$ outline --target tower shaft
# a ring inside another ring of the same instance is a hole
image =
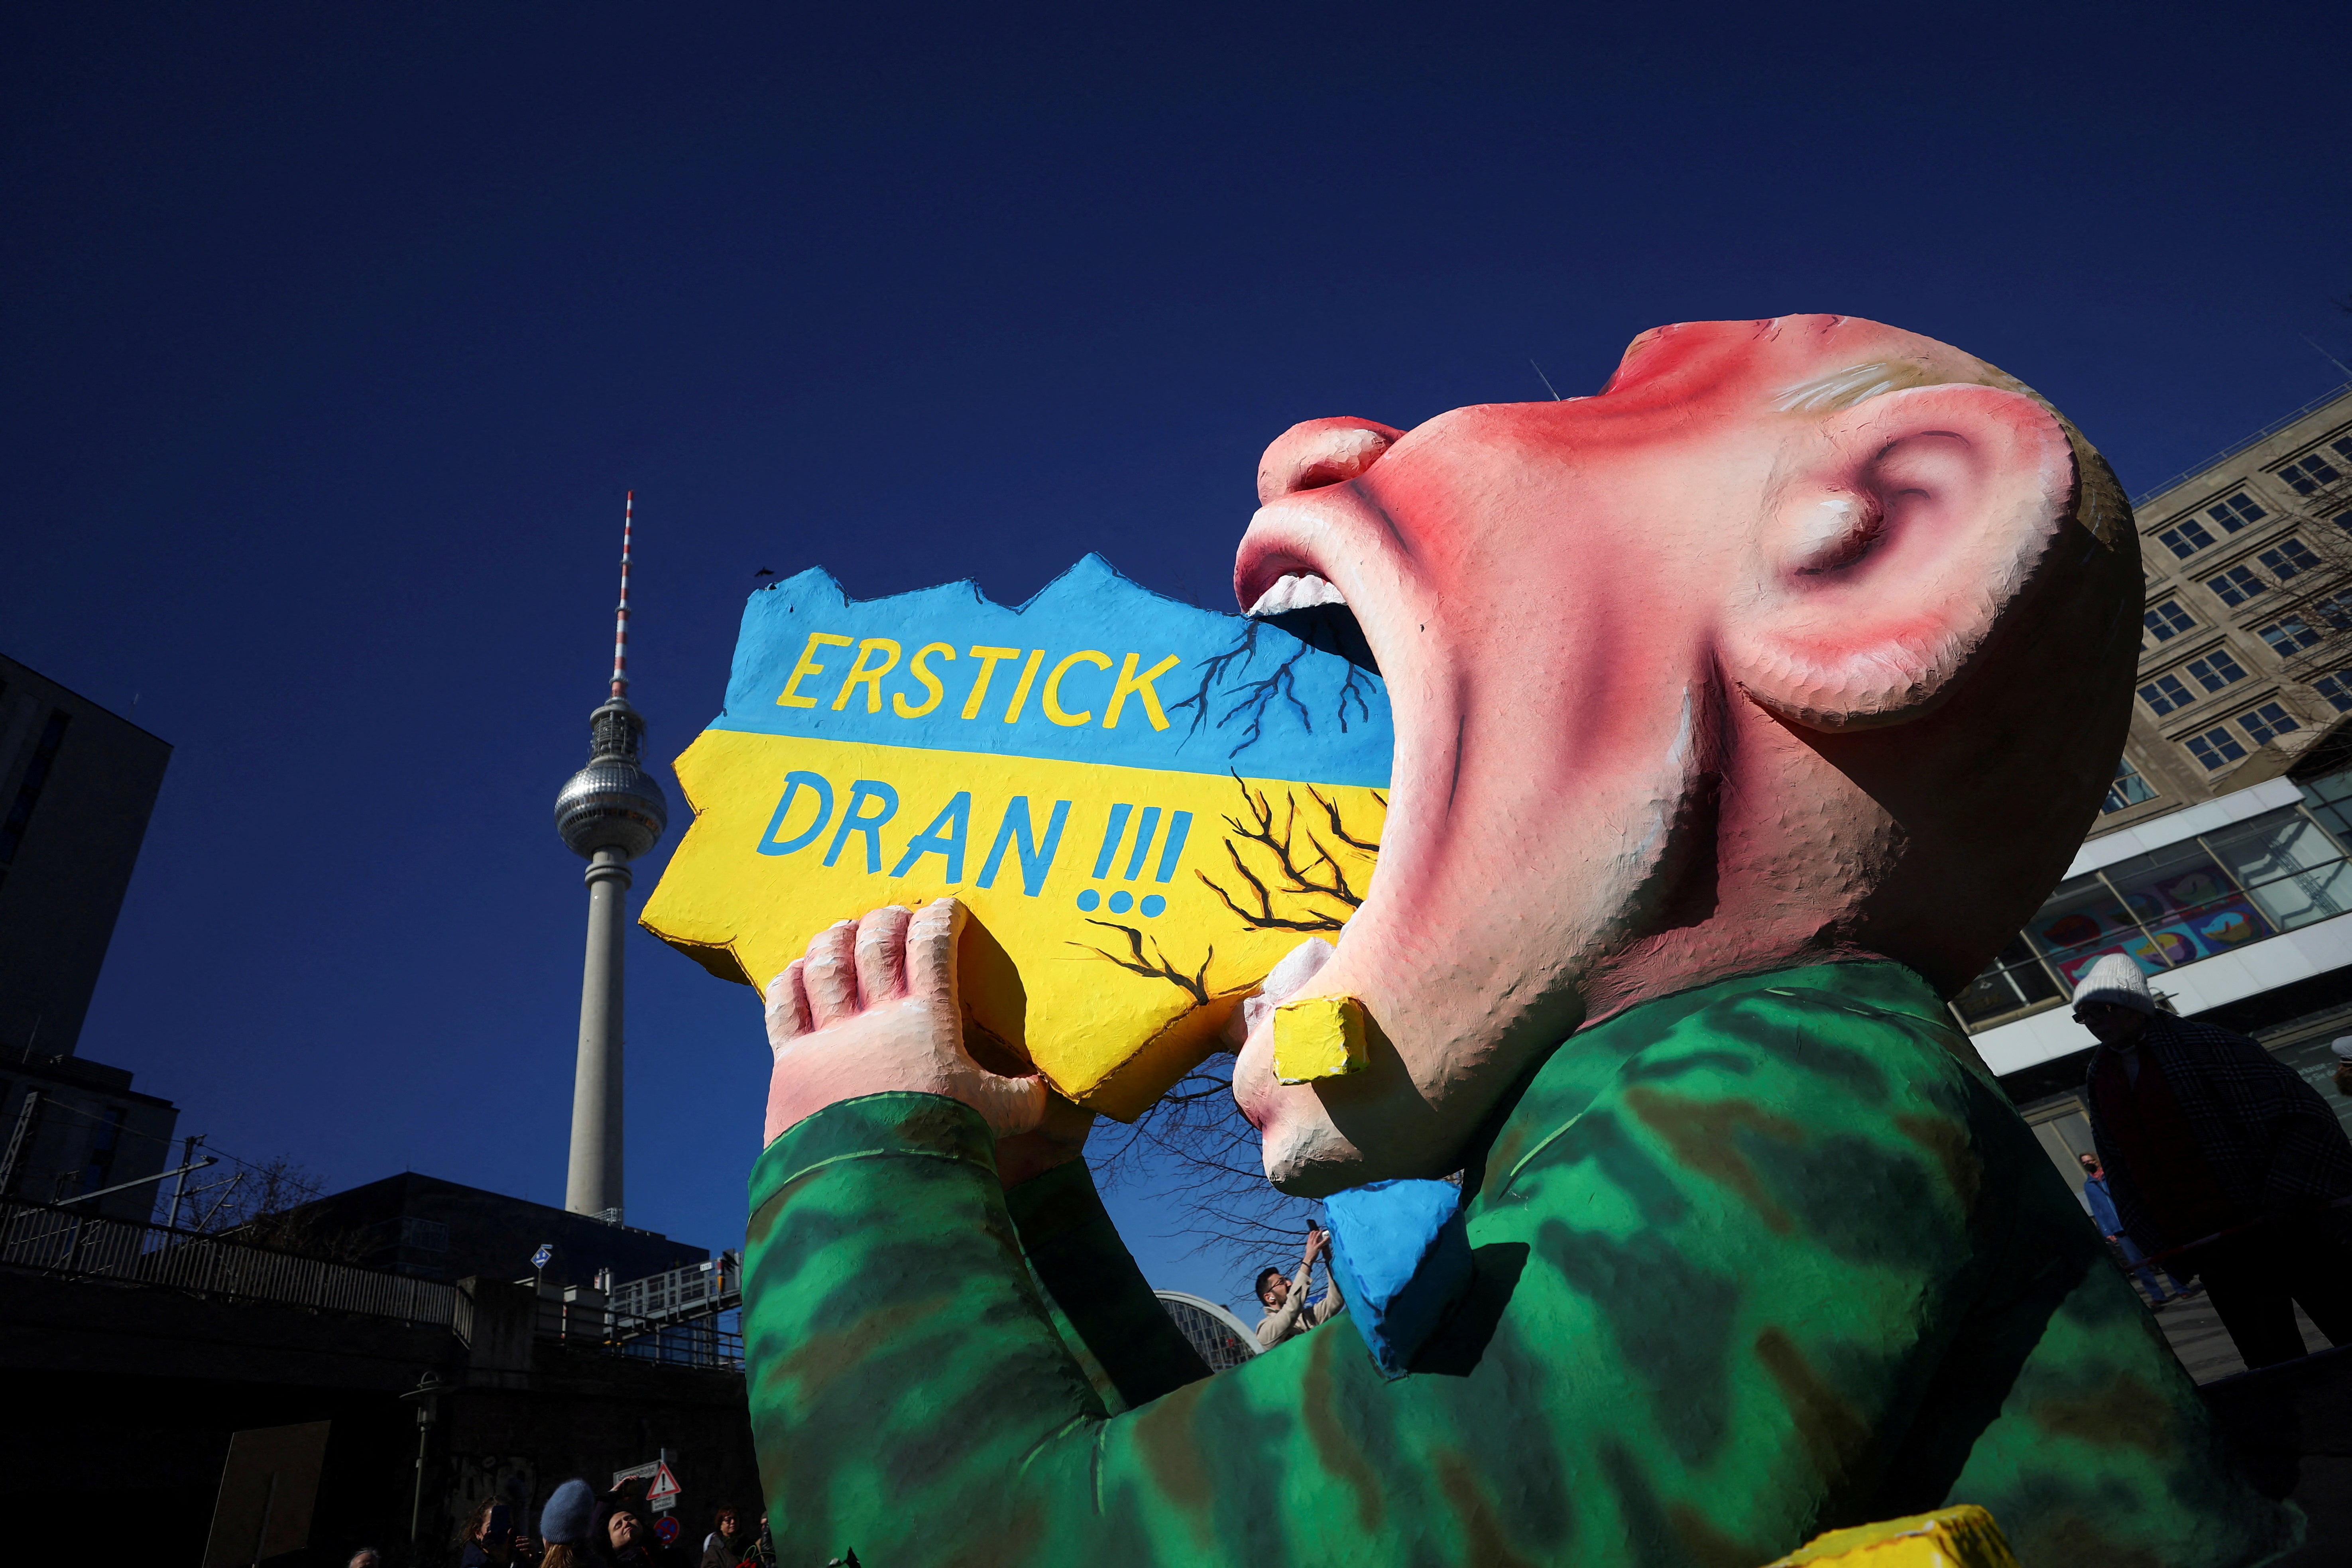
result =
[[[624,1205],[624,943],[625,933],[625,894],[634,879],[619,849],[597,849],[585,875],[590,895],[565,1206],[568,1210],[619,1224]]]

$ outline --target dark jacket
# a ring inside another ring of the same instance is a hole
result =
[[[2221,1197],[2245,1219],[2313,1210],[2320,1202],[2352,1194],[2352,1145],[2330,1107],[2301,1077],[2249,1037],[2158,1013],[2136,1048],[2152,1058],[2179,1103],[2204,1164]],[[2175,1235],[2144,1200],[2122,1150],[2105,1123],[2098,1088],[2105,1074],[2119,1063],[2121,1053],[2103,1044],[2093,1053],[2085,1082],[2085,1098],[2097,1150],[2122,1226],[2147,1254],[2198,1239],[2197,1235]]]

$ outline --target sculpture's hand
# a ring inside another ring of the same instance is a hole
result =
[[[956,943],[966,912],[954,899],[940,899],[915,914],[894,905],[835,925],[814,937],[805,954],[775,977],[766,990],[767,1033],[774,1058],[763,1142],[825,1106],[866,1095],[895,1091],[930,1093],[959,1100],[978,1111],[1002,1138],[1038,1130],[1048,1096],[1042,1078],[1005,1076],[981,1067],[964,1047],[957,992]]]

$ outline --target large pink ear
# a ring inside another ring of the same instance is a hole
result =
[[[1722,647],[1731,673],[1750,696],[1780,717],[1818,729],[1899,723],[1933,705],[1969,663],[2056,541],[2070,510],[2075,480],[2073,454],[2060,422],[2032,398],[1995,387],[1961,384],[1895,391],[1829,416],[1795,445],[1765,503],[1748,589],[1728,606]]]

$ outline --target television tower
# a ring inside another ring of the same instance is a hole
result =
[[[591,862],[585,873],[590,900],[565,1208],[617,1226],[623,1215],[623,973],[625,894],[634,880],[627,863],[653,847],[667,826],[667,800],[657,782],[640,768],[645,721],[626,699],[626,645],[633,490],[625,501],[621,584],[610,695],[591,715],[592,755],[562,788],[555,805],[555,826],[568,847]]]

